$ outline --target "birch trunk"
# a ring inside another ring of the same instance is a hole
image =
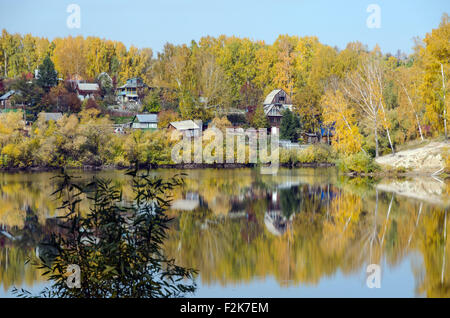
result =
[[[444,74],[443,65],[441,62],[441,73],[442,77],[443,93],[443,104],[444,112],[443,110],[444,120],[444,126],[445,136],[445,140],[446,142],[448,137],[447,132],[447,119],[446,108],[445,97],[446,99],[445,92],[446,89],[445,84],[445,79]]]
[[[379,151],[378,138],[377,125],[375,125],[374,132],[375,137],[376,151],[376,157],[379,157]]]
[[[7,56],[6,51],[5,49],[4,56],[4,75],[6,79],[7,77]]]
[[[395,150],[392,143],[388,127],[387,126],[386,113],[385,115],[384,107],[381,101],[380,104],[383,114],[384,119],[386,126],[386,130],[389,142],[393,155],[395,155]]]

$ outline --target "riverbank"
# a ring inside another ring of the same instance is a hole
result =
[[[443,154],[446,149],[450,147],[450,143],[434,141],[416,148],[399,151],[395,155],[389,154],[375,159],[376,163],[380,165],[384,171],[397,171],[401,173],[413,175],[426,175],[437,174],[444,171],[445,167],[445,161],[443,157]]]
[[[228,163],[216,163],[212,164],[202,163],[183,163],[179,164],[139,164],[139,169],[176,169],[180,170],[187,169],[185,170],[194,169],[228,169],[251,168],[261,166],[256,164]],[[46,167],[35,166],[29,167],[1,167],[0,172],[40,172],[55,171],[63,169],[67,169],[85,171],[119,170],[124,170],[133,168],[133,166],[124,166],[106,165],[100,166],[84,165],[86,166]],[[332,167],[336,165],[334,163],[324,162],[319,162],[317,163],[296,163],[294,164],[282,163],[278,166],[285,168],[309,168]]]

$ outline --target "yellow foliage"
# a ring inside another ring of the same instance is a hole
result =
[[[329,125],[334,125],[336,133],[333,139],[333,145],[336,149],[336,150],[345,154],[350,154],[355,153],[361,150],[362,141],[362,137],[356,124],[355,113],[354,109],[350,107],[340,90],[334,91],[327,91],[322,99],[324,124]]]

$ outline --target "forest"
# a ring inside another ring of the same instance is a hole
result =
[[[30,136],[20,134],[21,113],[1,115],[0,122],[1,165],[23,167],[38,165],[44,166],[125,164],[138,157],[145,162],[168,161],[166,132],[134,132],[127,136],[114,136],[109,128],[115,119],[108,116],[106,109],[114,100],[114,90],[129,78],[140,77],[150,88],[143,100],[143,111],[158,112],[162,123],[177,119],[193,119],[212,120],[224,127],[235,124],[228,114],[236,109],[246,110],[250,106],[257,106],[253,117],[243,119],[242,126],[259,128],[267,125],[261,113],[263,98],[274,89],[284,89],[292,99],[294,116],[285,116],[283,127],[294,118],[300,123],[294,129],[313,133],[322,127],[334,127],[332,151],[339,157],[355,155],[371,158],[395,152],[398,147],[411,141],[447,137],[449,99],[448,94],[450,67],[450,20],[448,14],[443,14],[440,23],[423,38],[416,38],[413,53],[383,53],[377,45],[371,50],[361,42],[352,42],[342,49],[321,43],[317,37],[280,35],[273,44],[250,39],[224,35],[217,37],[206,36],[188,44],[176,45],[167,43],[162,51],[155,54],[151,48],[127,47],[121,42],[93,37],[67,37],[50,40],[30,35],[12,34],[3,29],[0,41],[0,96],[13,88],[23,93],[14,97],[16,102],[26,106],[24,111],[36,114]],[[80,103],[66,82],[77,79],[99,83],[102,92],[100,97]],[[55,111],[55,105],[65,104],[63,120],[57,123],[47,123],[37,118],[40,111]],[[36,68],[42,74],[54,68],[58,78],[47,77],[33,78]],[[112,80],[106,84],[102,76],[106,72]]]

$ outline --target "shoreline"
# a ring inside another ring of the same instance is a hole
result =
[[[258,167],[258,164],[225,163],[216,163],[212,164],[202,163],[182,163],[180,164],[163,164],[159,165],[155,164],[140,164],[138,169],[177,169],[181,170],[200,169],[229,169],[252,168]],[[87,165],[80,167],[41,167],[37,166],[31,167],[16,167],[0,168],[0,172],[4,173],[27,172],[48,172],[66,169],[84,171],[95,171],[118,170],[126,170],[132,168],[132,166],[120,166],[110,165],[96,166]],[[333,163],[323,162],[317,163],[307,163],[285,164],[281,164],[278,166],[285,168],[313,168],[332,167],[337,166]]]

